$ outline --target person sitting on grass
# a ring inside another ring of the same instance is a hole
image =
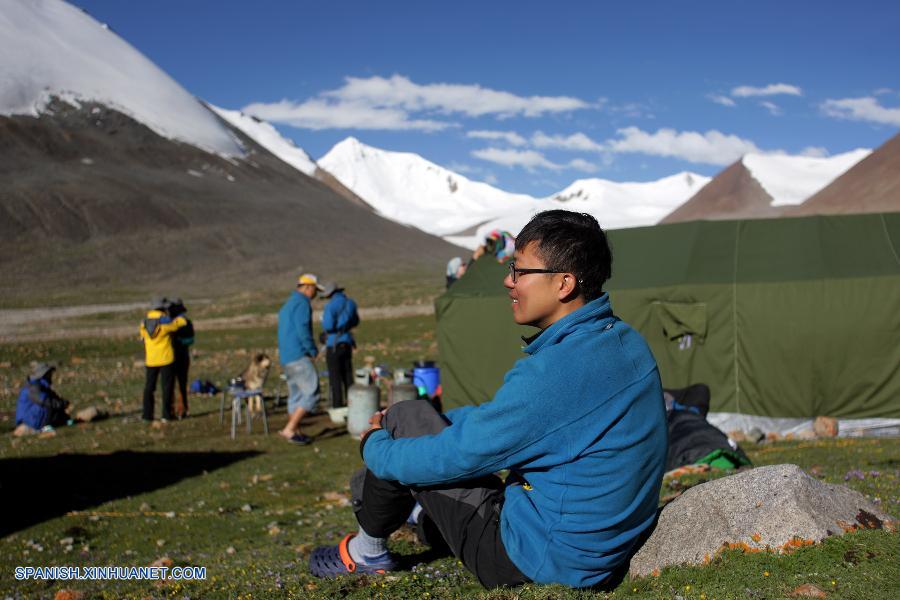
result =
[[[69,405],[68,401],[60,397],[52,388],[52,378],[55,368],[52,364],[44,363],[35,363],[30,374],[20,392],[17,403],[16,418],[17,433],[36,432],[46,428],[50,429],[64,425],[72,421],[66,411]]]
[[[538,327],[539,333],[526,340],[525,356],[515,364],[490,402],[438,414],[428,402],[403,402],[373,416],[360,444],[365,466],[352,477],[351,490],[359,531],[344,537],[338,545],[315,548],[309,559],[310,572],[322,578],[349,573],[382,573],[397,568],[385,540],[411,516],[429,541],[443,542],[485,587],[513,586],[529,582],[558,583],[577,588],[615,585],[640,539],[654,522],[667,450],[666,416],[657,365],[643,337],[613,314],[608,295],[601,289],[611,273],[611,253],[603,230],[591,215],[558,210],[539,213],[527,224],[516,241],[514,259],[503,283],[508,290],[514,322]],[[494,474],[509,469],[505,482]]]

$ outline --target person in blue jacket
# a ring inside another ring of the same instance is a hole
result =
[[[603,286],[611,273],[611,252],[604,232],[591,215],[555,210],[537,214],[520,232],[505,284],[515,322],[535,326],[539,331],[525,341],[524,357],[515,363],[491,401],[438,414],[427,402],[406,401],[372,417],[372,428],[362,436],[361,452],[366,465],[350,481],[354,508],[360,528],[335,546],[316,548],[310,556],[310,572],[323,578],[348,573],[380,573],[397,567],[385,544],[388,536],[412,515],[425,541],[445,544],[486,587],[513,586],[527,582],[558,583],[579,588],[615,586],[642,537],[654,523],[667,450],[666,417],[658,368],[647,344],[637,332],[615,316]],[[509,469],[503,481],[495,473]]]
[[[314,362],[318,355],[318,349],[313,338],[311,302],[322,288],[314,274],[307,273],[300,276],[295,289],[278,313],[278,331],[279,359],[288,384],[289,394],[287,407],[289,416],[288,421],[280,433],[286,440],[299,445],[305,445],[311,443],[312,439],[300,432],[300,424],[304,417],[315,409],[319,399],[319,378]]]
[[[351,330],[359,325],[359,319],[356,302],[347,296],[337,283],[324,283],[322,295],[328,300],[322,315],[323,341],[326,346],[326,363],[328,368],[330,393],[333,408],[346,406],[347,391],[353,380],[352,353],[356,346]]]
[[[69,402],[60,397],[52,388],[52,378],[55,368],[52,364],[45,363],[35,363],[18,397],[16,415],[16,426],[25,425],[34,430],[40,430],[46,427],[57,427],[66,424],[71,419],[66,411]]]

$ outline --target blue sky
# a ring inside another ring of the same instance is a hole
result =
[[[882,144],[900,128],[900,3],[811,1],[509,2],[239,2],[231,0],[156,1],[82,0],[74,3],[111,27],[198,97],[225,108],[241,108],[268,120],[317,159],[348,134],[384,149],[415,152],[434,162],[511,191],[548,195],[585,176],[644,182],[687,169],[711,176],[748,150],[826,155]]]

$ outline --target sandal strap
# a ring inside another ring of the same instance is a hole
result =
[[[338,547],[339,555],[342,562],[349,573],[353,573],[356,571],[357,565],[352,559],[350,555],[348,546],[350,539],[354,537],[354,534],[348,534],[339,542]]]

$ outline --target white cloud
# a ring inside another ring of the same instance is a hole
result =
[[[760,152],[759,148],[751,141],[732,135],[726,135],[716,130],[712,130],[702,133],[691,131],[679,132],[673,129],[663,128],[654,133],[646,132],[636,127],[628,127],[617,131],[621,138],[607,140],[604,145],[616,153],[641,153],[650,155],[677,158],[696,163],[720,165],[728,165],[748,152]]]
[[[712,102],[725,106],[730,107],[735,107],[736,103],[732,99],[727,96],[714,94],[711,94],[707,96]]]
[[[295,127],[315,130],[328,129],[406,130],[437,131],[457,126],[455,123],[425,119],[414,119],[405,111],[393,108],[376,107],[357,102],[330,102],[320,99],[310,99],[300,104],[287,100],[274,103],[254,103],[243,107],[243,112],[271,122],[287,124]]]
[[[817,158],[823,158],[828,157],[830,153],[828,151],[825,147],[819,146],[809,146],[802,149],[800,155],[803,156]]]
[[[498,178],[491,172],[487,172],[482,178],[484,182],[490,185],[497,185],[499,182]]]
[[[532,150],[524,150],[488,148],[473,151],[471,155],[476,158],[509,167],[519,166],[531,171],[539,169],[561,170],[563,166],[552,162],[547,159],[539,152]]]
[[[567,136],[559,135],[548,135],[538,130],[532,135],[531,142],[536,148],[555,148],[567,150],[598,152],[604,150],[603,145],[596,142],[583,133],[579,132]]]
[[[900,126],[900,107],[894,108],[883,107],[875,97],[861,97],[859,98],[831,99],[825,101],[821,106],[824,113],[829,116],[845,119]]]
[[[587,173],[594,173],[599,171],[599,167],[592,163],[582,159],[577,158],[570,161],[567,165],[568,168],[580,171]]]
[[[466,132],[466,137],[477,139],[498,140],[502,140],[514,146],[520,146],[527,145],[527,140],[519,134],[511,131],[474,130]]]
[[[770,101],[763,101],[759,103],[759,104],[768,110],[771,115],[775,116],[779,116],[783,114],[783,110],[779,106],[774,103]]]
[[[487,148],[473,151],[471,155],[482,160],[509,167],[522,167],[531,172],[541,169],[555,171],[570,169],[592,174],[599,170],[598,166],[586,160],[579,158],[574,159],[564,164],[555,163],[549,160],[540,152],[533,150],[501,149],[496,148]]]
[[[343,101],[358,101],[369,105],[401,108],[411,112],[431,110],[446,113],[458,113],[473,117],[490,115],[538,117],[546,113],[566,112],[590,107],[587,103],[577,98],[562,96],[533,96],[523,97],[507,92],[482,87],[476,84],[458,84],[440,83],[420,85],[403,76],[395,75],[389,78],[375,76],[368,78],[346,77],[344,86],[336,90],[326,92],[321,95]]]
[[[485,88],[476,84],[458,84],[440,83],[420,85],[398,74],[388,78],[376,76],[365,78],[347,77],[340,88],[323,92],[302,102],[286,100],[273,103],[254,103],[244,107],[243,112],[271,121],[309,129],[346,128],[437,131],[458,125],[444,120],[435,120],[433,116],[458,114],[470,117],[490,116],[505,118],[516,116],[537,117],[552,113],[561,113],[592,107],[578,98],[563,96],[520,96],[507,92]],[[426,118],[414,117],[414,113],[426,113]]]
[[[787,95],[802,96],[802,89],[791,84],[781,83],[771,84],[764,87],[743,86],[739,86],[732,89],[731,94],[734,97],[749,97],[762,96]]]
[[[894,93],[894,91],[890,88],[884,87],[876,89],[873,93],[875,95],[889,95]]]

